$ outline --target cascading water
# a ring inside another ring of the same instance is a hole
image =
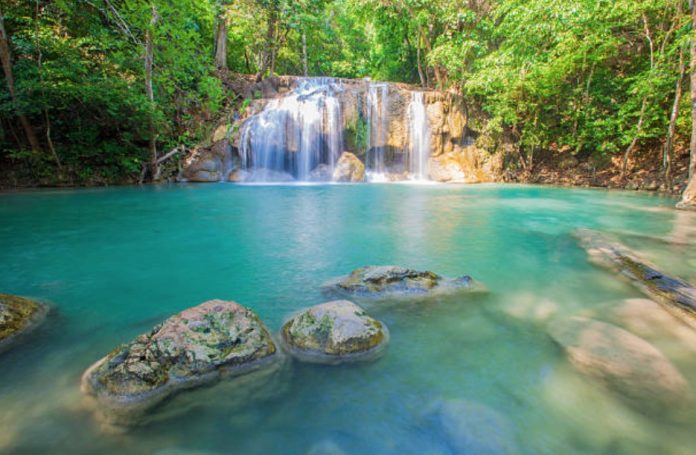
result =
[[[408,109],[409,139],[409,169],[412,180],[423,181],[428,180],[429,176],[429,172],[428,165],[431,151],[430,132],[427,115],[424,103],[424,96],[423,92],[412,92],[411,99]]]
[[[385,157],[389,134],[388,103],[389,88],[387,83],[380,83],[378,84],[370,84],[367,95],[367,124],[368,128],[367,133],[367,160],[368,178],[372,181],[382,181],[386,180],[386,172]]]
[[[267,102],[262,110],[245,121],[239,134],[239,168],[233,171],[236,181],[252,182],[305,181],[331,181],[337,162],[344,150],[353,153],[364,161],[367,179],[374,182],[403,179],[407,172],[411,180],[423,181],[429,179],[428,164],[431,146],[430,131],[423,92],[410,93],[395,89],[382,82],[348,85],[331,78],[302,78],[289,93]],[[362,145],[349,134],[344,142],[344,130],[357,137],[357,126],[361,120],[365,128],[365,141]],[[403,130],[399,124],[397,131],[390,131],[390,114],[404,120]],[[388,154],[394,132],[393,152]],[[390,97],[394,98],[394,104],[390,107]],[[408,135],[404,139],[402,132]]]
[[[302,80],[292,92],[284,97],[272,100],[266,105],[262,112],[250,118],[244,125],[241,133],[240,150],[240,165],[242,169],[258,171],[257,181],[275,181],[289,179],[289,175],[300,181],[310,180],[312,171],[322,164],[332,169],[343,149],[343,140],[340,104],[337,96],[342,90],[341,85],[331,78],[308,78]]]

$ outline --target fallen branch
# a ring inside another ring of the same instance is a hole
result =
[[[185,147],[183,145],[173,149],[169,152],[163,156],[157,159],[155,163],[160,164],[166,161],[174,156],[178,153],[182,153],[185,151]]]
[[[686,281],[662,273],[653,266],[639,257],[626,246],[598,232],[585,229],[579,229],[573,234],[588,254],[591,262],[602,267],[619,272],[643,293],[665,305],[667,309],[672,310],[686,322],[696,329],[696,288]]]
[[[179,153],[185,153],[186,149],[185,145],[181,145],[176,147],[166,154],[156,159],[156,165],[158,166],[162,163],[170,159]],[[137,184],[143,184],[147,175],[149,164],[151,163],[147,162],[142,164],[140,176]]]

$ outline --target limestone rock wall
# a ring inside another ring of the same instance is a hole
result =
[[[456,94],[429,90],[424,92],[423,101],[425,105],[430,135],[430,179],[443,182],[475,183],[500,180],[502,161],[475,146],[476,132],[470,130],[464,100]],[[389,84],[386,99],[387,133],[381,141],[374,132],[370,135],[370,111],[368,94],[371,80],[334,79],[343,86],[339,96],[343,142],[343,151],[351,153],[367,164],[367,155],[373,147],[383,147],[386,164],[397,180],[406,174],[410,145],[408,112],[413,92],[421,89],[403,84]],[[243,96],[252,100],[243,112],[237,113],[226,123],[218,126],[208,142],[199,146],[186,159],[179,179],[187,181],[224,181],[239,167],[239,153],[245,122],[263,110],[270,100],[281,97],[291,91],[303,78],[289,76],[270,78],[260,83],[250,84],[243,90]],[[285,147],[289,153],[295,152],[299,147],[289,138]]]

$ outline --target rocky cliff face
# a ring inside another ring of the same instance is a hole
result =
[[[365,164],[367,180],[376,175],[391,180],[411,179],[417,176],[437,181],[471,183],[499,180],[502,163],[474,145],[475,132],[471,131],[462,98],[449,93],[421,90],[402,84],[374,83],[368,80],[356,80],[317,78],[313,79],[286,76],[270,78],[261,83],[250,85],[244,94],[252,99],[245,110],[218,127],[208,143],[200,146],[186,159],[180,179],[187,181],[227,181],[231,175],[236,182],[240,175],[252,175],[254,170],[262,168],[301,180],[314,180],[332,176],[332,170],[344,152],[350,152]]]

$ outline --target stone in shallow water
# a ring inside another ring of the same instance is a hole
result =
[[[457,278],[446,278],[429,271],[419,271],[397,266],[367,266],[354,270],[348,275],[331,280],[322,285],[322,291],[328,295],[345,295],[359,298],[376,299],[390,297],[397,297],[420,296],[476,288],[475,283],[470,276],[464,276]]]
[[[388,342],[388,330],[384,324],[370,317],[359,306],[349,301],[344,300],[324,303],[310,308],[296,315],[284,324],[281,333],[284,346],[290,354],[304,361],[324,363],[335,363],[373,359],[383,351]]]
[[[169,318],[150,332],[139,336],[134,340],[119,347],[90,367],[84,374],[82,380],[82,389],[85,394],[95,398],[98,412],[105,420],[115,423],[126,423],[137,418],[147,410],[178,390],[198,386],[225,377],[248,373],[273,364],[280,358],[275,345],[266,327],[252,311],[234,302],[218,300],[212,300],[186,310]]]
[[[691,388],[682,375],[664,354],[648,342],[623,329],[607,323],[580,317],[576,317],[551,324],[549,334],[564,350],[571,364],[579,371],[597,380],[637,410],[652,413],[662,413],[676,411],[691,403],[693,399]]]
[[[519,453],[516,442],[514,427],[508,419],[494,410],[482,404],[461,399],[436,402],[430,410],[429,417],[434,422],[436,431],[442,435],[453,453],[459,454],[486,455],[514,455]]]
[[[344,152],[340,157],[334,169],[332,179],[336,182],[362,182],[365,178],[365,165],[352,153],[348,152]]]
[[[27,333],[41,323],[45,317],[48,311],[47,306],[43,304],[21,297],[5,294],[0,294],[0,351],[6,348],[21,335]]]

